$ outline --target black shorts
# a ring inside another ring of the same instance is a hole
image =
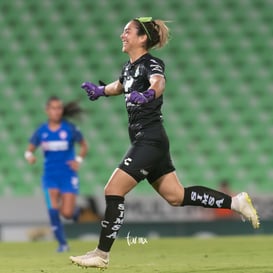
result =
[[[138,182],[146,178],[150,183],[152,183],[162,176],[175,170],[171,158],[169,148],[169,141],[163,126],[161,123],[157,123],[148,128],[142,129],[138,127],[134,129],[135,128],[129,128],[129,133],[131,141],[131,146],[125,155],[121,163],[119,164],[119,168],[123,170],[134,178]]]

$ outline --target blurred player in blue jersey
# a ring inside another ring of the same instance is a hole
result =
[[[76,208],[76,199],[79,189],[79,181],[77,173],[82,162],[87,153],[88,147],[83,135],[75,125],[64,118],[74,117],[83,111],[76,102],[71,102],[64,105],[60,98],[53,96],[48,99],[46,106],[46,113],[48,117],[48,121],[40,125],[33,134],[29,140],[29,144],[24,156],[28,163],[33,164],[37,161],[33,151],[40,146],[43,151],[44,157],[44,169],[42,177],[42,186],[48,211],[51,227],[56,239],[59,243],[58,252],[64,252],[69,250],[60,215],[67,219],[72,219],[76,221],[79,215],[79,209]],[[79,152],[76,156],[75,147],[75,143],[79,143]]]

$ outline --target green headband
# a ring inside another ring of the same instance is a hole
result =
[[[152,40],[150,34],[147,29],[144,23],[152,22],[153,18],[151,17],[139,17],[134,19],[137,20],[142,26],[145,31],[145,32],[147,35],[150,41]]]

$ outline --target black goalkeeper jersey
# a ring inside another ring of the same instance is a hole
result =
[[[128,115],[129,126],[139,125],[143,128],[152,123],[162,121],[161,107],[163,103],[163,97],[162,95],[154,100],[146,104],[140,105],[135,104],[126,101],[126,97],[133,91],[144,92],[149,88],[150,84],[149,80],[152,75],[161,75],[165,78],[164,72],[165,66],[163,61],[147,53],[141,57],[132,64],[129,60],[124,66],[120,77],[120,81],[124,88],[125,99],[126,103],[126,107]]]

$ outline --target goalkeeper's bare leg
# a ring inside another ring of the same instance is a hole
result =
[[[250,196],[245,192],[240,193],[233,197],[229,195],[219,191],[205,187],[201,186],[183,187],[180,182],[175,172],[172,172],[160,178],[154,183],[152,184],[156,191],[170,204],[174,206],[201,206],[207,208],[217,208],[230,209],[240,214],[243,219],[249,220],[254,228],[259,228],[259,220],[257,212],[252,203]]]

